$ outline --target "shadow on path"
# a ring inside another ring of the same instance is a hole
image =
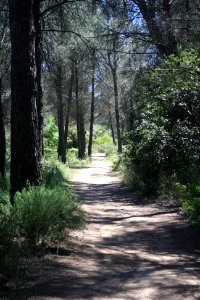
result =
[[[176,207],[167,206],[163,208],[159,207],[152,201],[139,199],[118,181],[107,184],[98,184],[98,176],[97,183],[88,183],[72,182],[78,195],[85,199],[85,207],[88,217],[88,224],[83,233],[72,239],[63,247],[68,249],[67,256],[49,256],[35,264],[28,275],[23,287],[13,288],[0,294],[1,297],[5,296],[10,299],[109,299],[161,300],[200,299],[200,256],[199,235],[188,226],[182,219]]]

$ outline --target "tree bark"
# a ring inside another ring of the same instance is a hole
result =
[[[41,158],[43,154],[43,102],[43,93],[41,80],[42,70],[42,36],[40,18],[40,0],[34,0],[33,10],[35,26],[36,33],[35,44],[35,57],[36,61],[37,79],[37,102],[38,120],[39,140],[39,147],[40,147],[39,151]]]
[[[3,109],[2,96],[2,78],[0,78],[0,175],[3,177],[5,177],[6,171],[6,138],[5,134],[4,117]]]
[[[119,104],[118,85],[117,70],[117,66],[116,47],[116,40],[114,40],[113,43],[113,63],[111,60],[110,53],[108,53],[108,60],[110,68],[112,73],[113,81],[114,94],[115,106],[115,113],[117,132],[117,137],[118,153],[121,154],[122,152],[122,143],[121,134],[120,123]]]
[[[63,81],[62,66],[59,64],[57,67],[57,78],[55,81],[55,86],[57,97],[57,111],[58,131],[58,147],[57,151],[58,153],[58,157],[64,164],[66,161],[65,144],[64,137],[64,116],[63,97]]]
[[[93,49],[92,58],[92,87],[91,100],[90,117],[90,130],[89,137],[88,152],[88,156],[91,157],[92,153],[93,136],[94,118],[95,99],[95,49]]]
[[[85,129],[83,112],[82,105],[79,98],[79,80],[78,63],[76,59],[75,64],[75,70],[76,86],[76,90],[75,95],[76,93],[76,111],[77,125],[77,129],[78,147],[78,157],[79,159],[83,159],[85,156],[85,149],[86,145],[85,136]]]
[[[12,98],[11,107],[11,173],[10,177],[11,185],[11,202],[13,205],[16,191],[20,191],[29,184],[38,185],[41,183],[42,177],[40,157],[40,136],[37,107],[37,73],[35,45],[36,45],[36,31],[33,13],[33,0],[9,0],[10,24],[11,48],[12,52],[11,59],[11,94]]]
[[[158,22],[158,18],[156,8],[156,4],[155,0],[149,0],[148,2],[144,0],[132,0],[138,7],[147,25],[148,30],[153,42],[162,56],[163,55],[177,54],[177,42],[172,27],[171,13],[171,9],[172,1],[168,0],[163,0],[162,11],[163,9],[163,17],[162,15],[163,20],[161,21],[165,22],[165,32],[167,33],[167,37],[165,37],[162,28],[161,29]]]
[[[68,133],[69,123],[69,117],[71,108],[72,98],[73,91],[74,77],[74,57],[72,57],[71,66],[71,74],[69,86],[69,95],[67,109],[65,123],[64,140],[65,154],[66,156],[67,146]]]
[[[115,135],[112,121],[112,117],[110,107],[109,105],[109,120],[111,132],[113,143],[115,146],[116,144]]]
[[[119,103],[118,88],[118,84],[116,68],[112,70],[113,79],[114,91],[115,107],[116,124],[117,130],[118,147],[118,153],[121,154],[122,152],[122,142],[121,137],[120,122],[119,107]]]

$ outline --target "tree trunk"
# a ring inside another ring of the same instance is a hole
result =
[[[171,9],[172,1],[168,0],[163,0],[163,6],[162,8],[163,12],[162,21],[165,22],[165,33],[160,26],[158,20],[157,12],[156,7],[155,1],[149,1],[149,3],[148,3],[144,0],[133,0],[133,1],[138,7],[147,25],[148,30],[153,42],[157,48],[161,55],[165,55],[176,54],[177,52],[177,42],[172,27],[171,13]],[[166,37],[163,35],[166,34]]]
[[[111,113],[110,106],[109,108],[109,120],[111,132],[113,143],[115,145],[116,145],[115,136],[113,126]]]
[[[130,104],[129,110],[128,125],[128,131],[131,131],[133,129],[134,121],[134,116],[133,101],[133,97],[131,97],[130,100],[129,104]]]
[[[117,68],[115,68],[113,69],[112,70],[113,79],[114,91],[115,107],[116,124],[117,130],[118,147],[118,153],[121,154],[122,152],[122,143],[121,136],[120,123],[119,106],[118,88],[117,74],[116,69]]]
[[[3,177],[5,177],[6,171],[6,139],[5,135],[4,118],[3,110],[2,95],[2,78],[0,78],[0,175]]]
[[[69,88],[69,96],[67,108],[65,123],[64,141],[65,150],[65,154],[66,156],[67,146],[68,133],[69,121],[69,117],[71,108],[72,96],[73,91],[74,77],[74,58],[72,58],[71,65],[71,74]]]
[[[93,50],[92,61],[92,86],[91,101],[90,118],[90,130],[89,137],[88,152],[88,156],[91,157],[92,153],[93,135],[94,120],[94,116],[95,98],[95,50]]]
[[[40,19],[40,0],[34,0],[33,9],[34,18],[36,34],[35,45],[36,52],[35,53],[36,64],[37,72],[37,105],[38,117],[38,121],[39,139],[40,155],[42,158],[43,152],[43,95],[41,79],[42,67],[42,37]]]
[[[113,47],[112,51],[113,52],[108,52],[108,60],[112,75],[113,79],[114,96],[115,106],[115,113],[117,132],[117,140],[118,150],[118,154],[121,154],[122,152],[122,145],[121,134],[120,123],[119,104],[118,86],[117,69],[117,56],[116,52],[117,42],[118,42],[115,38],[113,41]],[[113,59],[111,62],[111,53],[113,54]]]
[[[57,101],[57,111],[58,131],[58,147],[57,151],[58,153],[58,157],[64,164],[66,161],[65,144],[64,137],[64,116],[63,97],[63,82],[62,67],[63,66],[59,65],[57,67],[57,80],[55,81],[55,85],[58,103]]]
[[[77,129],[78,147],[78,157],[79,159],[83,159],[85,156],[85,145],[86,147],[85,134],[84,118],[83,114],[82,105],[79,98],[79,78],[78,67],[78,63],[76,59],[75,65],[75,69],[76,87],[76,111],[77,125]]]
[[[12,97],[11,110],[11,202],[13,205],[15,192],[20,191],[29,184],[40,185],[42,177],[40,157],[40,134],[38,122],[37,101],[36,52],[35,54],[36,37],[36,33],[33,14],[33,0],[27,0],[22,1],[18,0],[9,0],[10,22],[11,50],[12,50],[11,61],[11,93]]]

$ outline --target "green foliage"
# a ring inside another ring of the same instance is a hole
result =
[[[56,121],[54,117],[53,116],[49,116],[46,121],[45,123],[43,135],[44,141],[44,146],[47,147],[56,148],[58,143],[58,131]]]
[[[14,276],[19,269],[19,267],[22,263],[22,256],[24,253],[24,249],[23,244],[18,238],[18,229],[16,226],[13,210],[9,202],[9,197],[8,193],[4,193],[0,198],[0,287],[6,283],[10,278]]]
[[[77,133],[77,129],[75,125],[73,126],[72,124],[70,127],[69,125],[68,134],[67,145],[67,149],[76,148],[78,147]]]
[[[97,136],[95,140],[93,141],[99,145],[102,145],[106,143],[112,143],[112,139],[110,135],[108,134],[110,133],[105,133],[101,136]]]
[[[105,153],[107,157],[108,156],[110,157],[116,154],[117,150],[116,151],[116,147],[113,143],[112,138],[108,130],[105,129],[105,127],[98,125],[95,126],[94,135],[94,143],[93,141],[94,147],[94,151],[96,152]]]
[[[8,185],[1,185],[0,192],[0,287],[13,277],[19,279],[23,272],[28,266],[33,247],[44,242],[59,242],[65,238],[70,230],[79,228],[84,222],[84,215],[79,206],[79,202],[73,192],[69,187],[67,181],[69,168],[59,162],[52,162],[49,157],[44,163],[43,186],[39,187],[30,187],[15,195],[15,203],[14,207],[11,206]]]
[[[38,187],[31,187],[15,194],[15,216],[20,236],[30,241],[34,245],[50,241],[56,242],[64,239],[66,235],[66,230],[78,228],[79,226],[83,224],[83,212],[79,209],[77,199],[72,193],[70,189],[66,190],[60,187],[56,187],[51,189],[43,186]]]
[[[58,161],[56,161],[46,160],[44,164],[43,171],[43,182],[47,188],[48,187],[62,186],[67,179],[67,175],[66,172],[67,168],[66,167],[64,168],[63,164]]]
[[[183,202],[183,206],[182,208],[183,212],[188,219],[190,223],[196,227],[200,228],[200,185],[196,184],[195,186],[194,184],[192,185],[190,184],[184,187],[185,193],[185,201]]]
[[[90,158],[86,157],[83,159],[78,159],[78,149],[74,148],[72,148],[68,150],[67,155],[67,164],[69,168],[74,169],[80,168],[85,166],[85,165],[89,163],[89,159]]]
[[[199,70],[200,60],[197,53],[193,50],[184,51],[178,56],[172,55],[162,61],[160,65],[147,72],[142,81],[143,88],[135,94],[136,104],[136,117],[133,131],[129,133],[127,140],[126,150],[123,158],[123,162],[125,166],[124,170],[128,172],[132,170],[132,178],[139,178],[143,191],[148,194],[158,194],[163,178],[170,177],[182,183],[193,182],[199,177],[200,157],[200,135],[199,128],[200,106],[199,102],[200,94],[200,81]]]
[[[7,188],[7,179],[5,177],[1,176],[1,173],[0,175],[0,190],[6,190]]]

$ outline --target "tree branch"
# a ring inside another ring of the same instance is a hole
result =
[[[46,8],[45,10],[40,13],[40,17],[42,18],[46,16],[46,14],[51,13],[58,9],[61,6],[68,3],[81,2],[86,1],[84,0],[64,0],[60,2],[51,6]]]

